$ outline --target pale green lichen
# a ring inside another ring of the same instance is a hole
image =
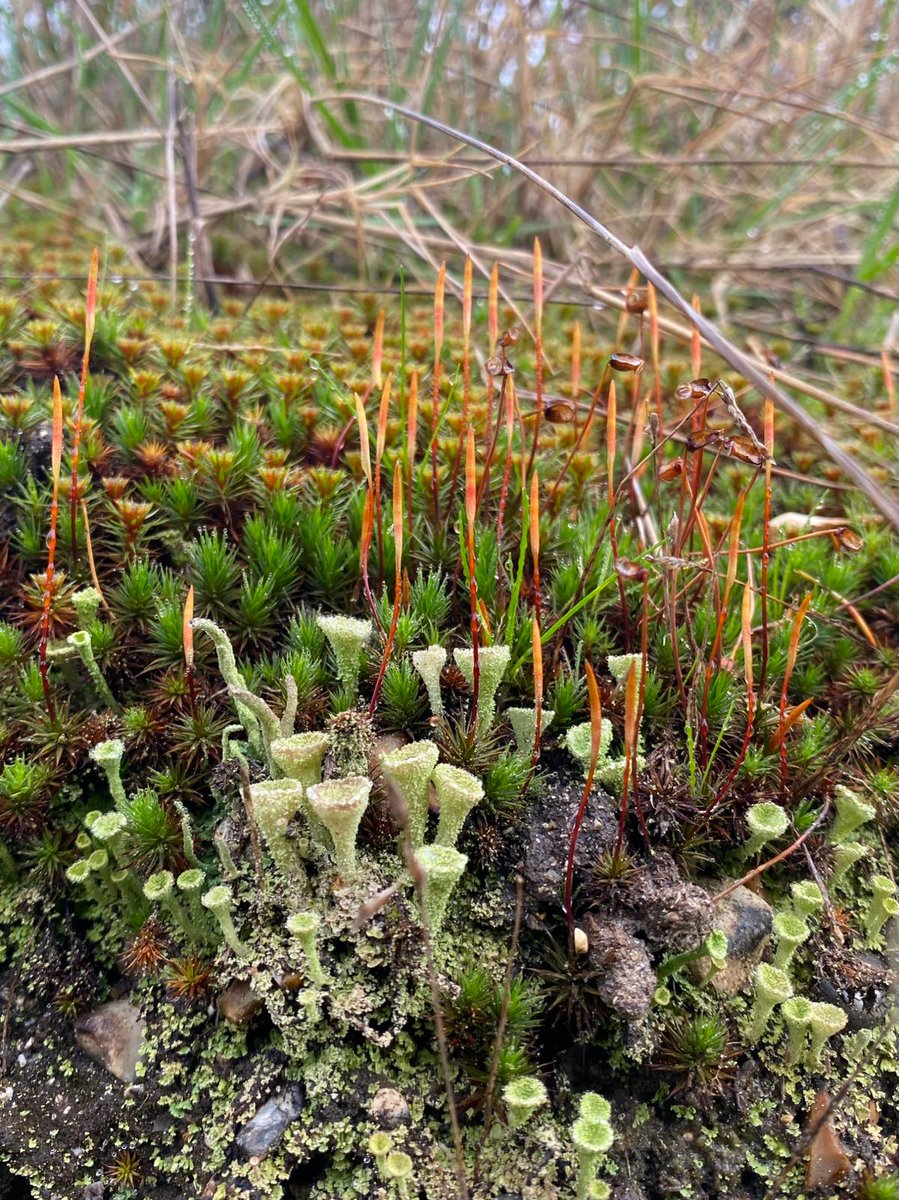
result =
[[[297,781],[306,787],[320,783],[322,778],[322,762],[329,745],[328,735],[323,732],[304,732],[277,738],[271,742],[270,753],[273,762],[283,776]]]
[[[785,810],[778,804],[771,802],[763,802],[751,806],[745,813],[751,836],[743,843],[742,852],[745,858],[753,858],[764,845],[782,836],[789,826],[789,817]]]
[[[793,996],[782,1002],[780,1010],[787,1030],[788,1040],[786,1059],[787,1065],[794,1065],[803,1058],[812,1011],[812,1004],[807,998],[800,996]]]
[[[870,881],[873,893],[864,918],[864,927],[869,944],[877,942],[882,929],[888,920],[899,915],[899,902],[896,897],[896,886],[892,879],[885,875],[874,875]]]
[[[212,888],[202,896],[201,901],[204,907],[212,912],[218,922],[223,936],[227,944],[237,957],[243,958],[249,956],[249,947],[240,940],[235,929],[231,913],[232,901],[232,892],[228,886],[220,884]]]
[[[774,956],[772,961],[774,966],[784,970],[788,967],[798,946],[806,941],[811,933],[806,921],[800,916],[792,912],[777,913],[773,920],[773,930],[777,939],[777,944]]]
[[[317,622],[327,639],[334,655],[338,676],[349,696],[355,697],[358,692],[361,669],[365,647],[371,636],[372,622],[344,616],[334,615],[332,616],[318,616]]]
[[[869,854],[869,849],[865,844],[858,841],[849,841],[834,845],[832,855],[833,869],[828,881],[831,888],[838,887],[844,883],[846,877],[854,866]]]
[[[525,756],[530,757],[534,750],[537,725],[537,711],[535,707],[510,707],[505,710],[511,724],[518,752]],[[550,709],[541,709],[541,736],[546,732],[554,717],[554,711]]]
[[[440,686],[441,673],[446,662],[447,653],[444,647],[435,644],[423,649],[414,651],[411,656],[413,665],[425,684],[429,699],[432,715],[437,718],[443,714],[443,705]]]
[[[102,702],[108,707],[117,712],[121,712],[121,707],[113,695],[98,663],[94,653],[91,635],[87,630],[81,629],[67,636],[67,642],[77,653],[86,669]]]
[[[492,727],[496,712],[496,695],[510,660],[510,646],[499,644],[490,646],[479,646],[478,651],[478,707],[477,726],[482,733]],[[474,688],[474,652],[472,647],[458,648],[454,651],[454,658],[458,667],[470,688]]]
[[[844,1029],[848,1021],[848,1015],[845,1010],[835,1005],[823,1002],[812,1002],[810,1006],[809,1025],[810,1041],[806,1062],[809,1067],[816,1067],[820,1065],[824,1047],[828,1040]]]
[[[434,768],[433,777],[439,804],[439,817],[435,843],[442,846],[455,846],[458,836],[469,813],[485,795],[483,785],[477,777],[462,769],[446,764],[439,764]]]
[[[285,880],[294,881],[303,876],[303,869],[296,851],[295,844],[287,836],[288,828],[300,809],[303,800],[304,790],[302,784],[294,779],[278,779],[258,782],[250,786],[249,791],[255,820],[278,871]]]
[[[468,857],[451,846],[433,845],[423,847],[415,853],[415,861],[422,874],[422,917],[432,936],[438,935],[444,921],[449,900],[468,863]]]
[[[830,830],[829,839],[832,844],[838,845],[847,841],[850,835],[863,825],[873,820],[876,816],[876,808],[863,800],[855,793],[843,785],[837,785],[834,789],[834,803],[836,814]]]
[[[548,1102],[548,1095],[546,1087],[540,1079],[534,1076],[520,1076],[507,1084],[502,1093],[502,1099],[506,1109],[507,1122],[510,1129],[515,1130],[526,1124],[537,1110]]]
[[[793,988],[789,976],[782,970],[770,964],[763,963],[756,968],[755,979],[755,992],[746,1030],[746,1039],[749,1044],[755,1044],[761,1039],[767,1027],[770,1016],[776,1006],[782,1004],[793,995]]]
[[[317,948],[317,936],[321,921],[318,915],[310,910],[288,916],[285,927],[297,940],[304,957],[308,974],[311,981],[318,986],[324,986],[327,981]]]
[[[411,742],[381,757],[381,766],[386,776],[394,783],[406,807],[407,819],[406,826],[411,847],[416,848],[423,844],[427,827],[431,779],[439,757],[439,750],[432,741]]]
[[[802,918],[806,919],[814,916],[824,908],[824,898],[818,885],[812,880],[802,880],[791,883],[790,890],[795,913]]]
[[[608,1121],[593,1121],[584,1116],[579,1116],[571,1126],[571,1137],[577,1154],[578,1168],[575,1191],[577,1200],[587,1200],[589,1189],[601,1160],[613,1144],[614,1136],[611,1126]]]
[[[355,875],[357,866],[356,851],[356,837],[361,820],[367,806],[372,785],[368,778],[361,776],[350,776],[343,779],[327,781],[306,789],[306,799],[314,812],[326,827],[331,836],[337,870],[341,879],[348,880]]]
[[[121,777],[121,763],[124,752],[124,743],[119,739],[112,739],[98,743],[90,749],[90,756],[103,770],[107,778],[111,795],[117,809],[127,816],[127,800],[123,783]]]

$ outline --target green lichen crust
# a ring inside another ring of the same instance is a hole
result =
[[[410,743],[384,755],[380,762],[385,774],[396,786],[406,806],[408,836],[413,849],[421,846],[424,840],[428,817],[431,779],[439,757],[439,750],[432,741],[421,741]]]
[[[494,722],[496,710],[496,694],[509,663],[511,651],[509,645],[479,646],[478,653],[479,682],[478,687],[478,729],[482,731],[490,729]],[[473,648],[456,648],[454,652],[455,662],[470,688],[474,687],[474,655]]]
[[[352,879],[357,870],[356,837],[360,822],[367,806],[372,785],[371,780],[362,776],[350,776],[344,779],[327,781],[306,789],[306,800],[330,833],[338,875],[345,880]]]
[[[322,762],[329,745],[328,734],[321,732],[304,732],[273,740],[270,746],[270,754],[273,762],[284,777],[298,781],[306,788],[321,782],[322,774]]]
[[[451,847],[455,846],[458,836],[469,813],[483,798],[484,790],[481,781],[467,771],[447,764],[440,764],[434,769],[433,777],[439,803],[439,820],[435,841],[438,845]]]
[[[468,857],[451,846],[433,845],[423,847],[416,852],[415,860],[422,874],[422,917],[433,937],[438,934],[444,921],[449,900],[468,863]]]
[[[333,651],[339,679],[350,696],[355,697],[358,692],[361,669],[365,647],[371,636],[373,626],[370,621],[336,615],[334,616],[319,616],[317,620]]]

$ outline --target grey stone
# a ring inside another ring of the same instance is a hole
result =
[[[657,981],[645,944],[634,936],[623,923],[613,920],[601,922],[589,914],[585,920],[590,946],[588,954],[590,966],[595,974],[593,985],[604,1004],[626,1021],[639,1021],[646,1015],[651,1004]]]
[[[407,1102],[400,1092],[393,1088],[386,1087],[379,1090],[373,1098],[370,1107],[371,1116],[384,1129],[394,1129],[408,1121],[410,1117],[410,1112]]]
[[[728,950],[726,967],[713,977],[712,984],[719,994],[730,996],[745,990],[749,985],[756,965],[761,961],[768,943],[773,921],[773,909],[763,898],[742,885],[715,904],[715,928],[720,930],[727,936]],[[710,968],[709,959],[702,958],[691,965],[698,978],[704,976]]]
[[[298,1085],[291,1084],[281,1092],[264,1103],[238,1133],[236,1140],[239,1147],[248,1158],[264,1158],[278,1143],[289,1125],[301,1113],[303,1102],[302,1092]]]
[[[102,1005],[76,1022],[74,1030],[77,1041],[90,1056],[119,1079],[131,1083],[136,1077],[136,1069],[143,1043],[145,1023],[138,1008],[126,1000],[116,1000]]]

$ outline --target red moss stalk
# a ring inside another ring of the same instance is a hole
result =
[[[407,466],[407,530],[410,543],[413,535],[413,483],[417,436],[418,410],[418,372],[413,372],[411,376],[407,404],[406,454]]]
[[[477,726],[479,693],[479,673],[480,609],[478,601],[476,576],[475,527],[477,512],[477,487],[474,431],[470,425],[467,430],[466,443],[465,509],[466,515],[469,584],[470,598],[470,625],[473,653],[473,679],[470,724],[473,729]]]
[[[577,844],[594,778],[600,746],[602,715],[600,696],[593,669],[589,661],[585,661],[585,665],[590,711],[591,735],[591,757],[582,795],[570,837],[566,867],[565,898],[565,910],[569,939],[569,954],[573,959],[574,953],[573,889],[574,866]]]
[[[71,462],[72,466],[70,504],[70,525],[71,555],[74,562],[77,556],[76,529],[76,512],[78,497],[78,471],[79,453],[83,419],[83,412],[91,345],[95,326],[99,259],[98,249],[95,247],[92,254],[87,283],[85,307],[85,333],[81,375],[75,416]]]
[[[393,509],[393,528],[395,563],[395,575],[394,598],[392,617],[378,674],[369,709],[369,717],[374,715],[393,648],[403,593],[403,571],[402,567],[404,518],[403,517],[403,483],[401,462],[397,460],[394,469],[392,501]]]
[[[532,472],[538,445],[543,411],[543,374],[544,370],[542,332],[543,308],[543,266],[541,245],[538,238],[535,238],[533,256],[533,275],[535,326],[535,399],[536,411],[533,436],[527,470],[528,475]]]
[[[383,580],[384,571],[383,556],[383,529],[381,495],[381,464],[386,442],[386,436],[392,381],[392,374],[389,374],[383,383],[380,400],[376,442],[374,481],[374,490],[377,536],[378,550],[379,580]]]
[[[444,261],[439,268],[434,299],[434,351],[431,444],[432,493],[435,522],[439,522],[440,503],[439,498],[437,434],[439,423],[439,393],[441,366],[441,359],[444,335],[444,302],[446,266]]]
[[[778,738],[779,737],[781,803],[785,802],[787,779],[787,747],[786,743],[787,721],[787,695],[789,683],[797,659],[802,625],[811,602],[812,594],[808,592],[799,605],[793,620],[783,681],[781,689],[780,700]]]
[[[725,798],[744,761],[753,734],[756,699],[753,672],[752,639],[752,622],[754,611],[754,596],[751,567],[751,560],[747,560],[747,578],[744,588],[741,610],[741,639],[743,651],[744,669],[747,697],[747,725],[742,744],[736,760],[732,768],[711,804],[706,807],[704,821],[718,807]]]
[[[48,554],[42,598],[39,649],[39,670],[48,713],[51,720],[55,719],[55,708],[49,684],[47,653],[55,567],[55,556],[57,541],[58,508],[63,439],[63,412],[61,392],[58,377],[54,375],[53,394],[51,464],[52,491],[49,530],[47,542]]]
[[[774,437],[774,407],[770,399],[766,398],[764,408],[764,439],[766,454],[764,473],[763,545],[761,563],[760,595],[761,603],[761,633],[760,694],[763,694],[766,682],[769,652],[769,641],[767,599],[767,587],[770,553],[771,489]]]

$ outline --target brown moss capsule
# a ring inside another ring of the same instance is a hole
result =
[[[569,401],[559,400],[561,401],[547,402],[544,407],[544,418],[551,423],[560,424],[565,424],[570,423],[575,419],[576,413],[576,408],[575,404]]]
[[[841,527],[832,532],[832,537],[835,548],[847,550],[851,552],[858,552],[864,548],[864,541],[860,535],[849,527]]]
[[[517,344],[521,336],[521,329],[517,326],[512,326],[511,328],[503,332],[500,337],[499,346],[505,348]]]
[[[660,468],[658,473],[659,479],[665,482],[671,481],[679,477],[683,474],[684,464],[682,457],[677,457],[664,463]]]
[[[630,560],[620,558],[615,561],[615,569],[620,578],[627,580],[635,580],[641,582],[647,582],[649,575],[647,568]]]
[[[643,370],[644,364],[644,360],[638,356],[629,354],[619,353],[615,353],[610,356],[609,364],[612,369],[617,371],[639,373]]]
[[[632,291],[627,293],[625,302],[626,311],[633,314],[640,314],[644,312],[648,306],[648,302],[645,293],[637,291]]]

